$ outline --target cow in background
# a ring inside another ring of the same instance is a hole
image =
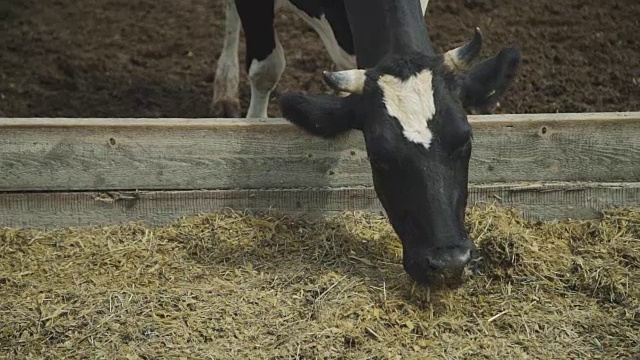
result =
[[[238,57],[239,32],[242,25],[245,36],[246,55],[245,64],[251,87],[251,99],[246,118],[266,118],[269,98],[284,71],[286,64],[283,48],[280,43],[274,26],[275,12],[285,6],[311,26],[319,36],[336,68],[340,70],[356,68],[356,63],[352,35],[343,0],[226,0],[226,15],[223,49],[218,60],[214,83],[214,92],[212,104],[212,117],[240,117],[241,113],[238,95],[239,74]],[[423,17],[427,7],[428,0],[420,0]]]

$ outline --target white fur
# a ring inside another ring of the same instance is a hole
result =
[[[319,19],[310,16],[306,13],[289,2],[289,8],[298,16],[314,29],[321,39],[330,57],[335,64],[338,70],[352,69],[356,67],[356,61],[355,56],[350,55],[340,47],[330,24],[324,15]]]
[[[273,52],[267,58],[262,61],[253,60],[249,69],[249,76],[251,87],[251,97],[249,109],[247,114],[247,118],[267,118],[267,111],[270,95],[277,84],[286,66],[286,62],[283,48],[276,34],[276,46]]]
[[[234,100],[238,98],[239,71],[238,58],[238,46],[241,23],[235,4],[235,0],[226,0],[226,7],[225,31],[223,48],[217,63],[214,84],[213,103],[225,99],[230,99]]]
[[[241,28],[241,22],[235,6],[235,0],[226,0],[226,15],[224,41],[223,49],[217,63],[214,84],[213,103],[225,99],[237,99],[239,79],[238,52],[239,33]],[[249,74],[252,89],[250,107],[247,113],[247,118],[258,117],[266,117],[269,97],[271,92],[278,82],[286,64],[283,50],[276,36],[276,49],[268,58],[261,62],[253,61],[250,67]],[[356,69],[356,61],[355,56],[350,55],[339,46],[332,29],[324,14],[320,19],[312,18],[289,2],[285,0],[276,0],[275,5],[276,10],[287,4],[294,13],[301,18],[317,32],[331,58],[338,70]],[[422,11],[424,16],[429,0],[421,0]]]
[[[391,75],[385,75],[378,79],[378,83],[383,93],[383,101],[389,114],[397,119],[400,123],[403,129],[403,134],[408,140],[422,145],[429,150],[432,138],[432,134],[427,125],[428,121],[434,117],[436,111],[433,94],[432,79],[432,74],[430,70],[425,70],[404,81]]]
[[[421,5],[423,16],[425,15],[427,6],[428,6],[429,0],[421,0]]]

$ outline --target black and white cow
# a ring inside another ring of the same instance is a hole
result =
[[[507,47],[491,58],[476,64],[470,63],[481,51],[482,37],[478,29],[470,42],[440,55],[434,51],[424,21],[424,7],[419,0],[346,0],[344,5],[352,36],[357,69],[324,72],[324,80],[331,88],[349,95],[286,93],[277,99],[284,118],[316,137],[331,138],[347,131],[357,130],[363,133],[376,193],[403,245],[403,264],[407,273],[419,284],[459,282],[461,274],[473,257],[475,248],[464,227],[464,213],[467,201],[468,174],[472,143],[472,129],[466,116],[470,112],[486,112],[493,108],[515,78],[521,55],[517,48]]]
[[[245,63],[251,87],[251,97],[250,104],[246,118],[266,118],[268,103],[271,93],[278,83],[286,65],[284,51],[279,41],[274,25],[274,15],[278,9],[286,7],[306,22],[319,36],[337,69],[352,69],[356,67],[355,55],[351,31],[344,5],[344,0],[226,0],[226,17],[223,49],[218,60],[214,83],[214,92],[212,104],[212,117],[240,117],[241,113],[238,97],[239,72],[238,59],[239,31],[242,26],[245,35],[246,55]],[[423,16],[429,0],[420,0]]]

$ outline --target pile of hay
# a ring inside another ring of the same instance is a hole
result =
[[[386,220],[376,215],[350,214],[313,222],[280,216],[220,213],[188,218],[166,227],[151,228],[136,224],[101,228],[52,230],[47,232],[1,229],[0,238],[0,355],[12,358],[101,358],[114,359],[191,358],[210,359],[343,358],[366,359],[430,358],[553,359],[578,358],[635,358],[640,352],[640,211],[619,211],[606,214],[604,220],[585,222],[536,223],[525,221],[515,212],[493,208],[474,209],[468,213],[467,224],[483,255],[479,274],[459,289],[430,293],[414,286],[402,269],[400,244]]]

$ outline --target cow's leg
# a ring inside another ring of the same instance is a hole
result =
[[[290,0],[288,4],[291,11],[305,21],[319,36],[337,70],[343,70],[356,68],[356,64],[350,30],[347,16],[342,1],[323,2],[306,2],[299,0]],[[338,36],[342,41],[338,42]]]
[[[238,96],[239,73],[238,56],[238,50],[239,34],[241,25],[240,21],[234,0],[226,0],[226,14],[224,40],[223,48],[218,61],[215,75],[211,113],[212,117],[240,117],[240,108]]]
[[[236,0],[236,5],[246,39],[246,67],[251,87],[251,98],[247,118],[266,118],[270,94],[278,83],[286,65],[283,48],[280,43],[274,28],[275,0],[267,0],[254,1],[248,0]]]

